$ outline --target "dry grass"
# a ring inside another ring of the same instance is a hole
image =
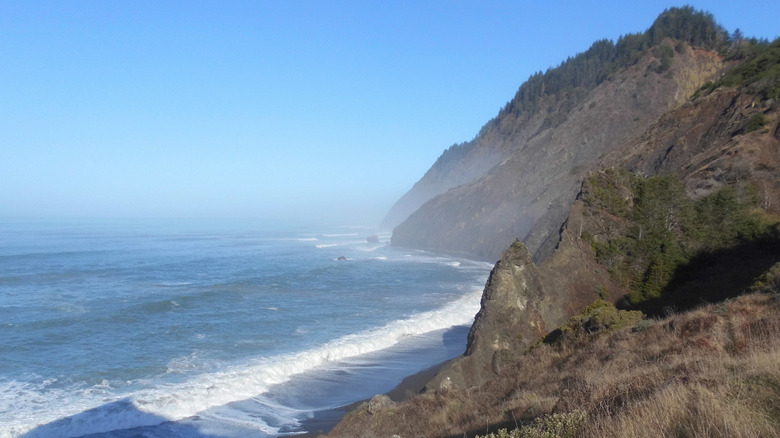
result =
[[[531,430],[533,421],[554,413],[565,414],[584,412],[586,417],[577,435],[587,437],[780,437],[780,301],[776,295],[756,293],[659,320],[642,321],[638,325],[610,333],[584,334],[566,338],[557,346],[542,345],[522,357],[515,367],[508,368],[484,385],[470,389],[453,388],[426,393],[407,402],[372,415],[360,408],[332,431],[331,436],[367,437],[399,435],[403,437],[456,437],[483,435],[505,428]],[[555,436],[526,434],[517,436]]]

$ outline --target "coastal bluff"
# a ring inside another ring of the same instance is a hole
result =
[[[757,379],[780,388],[780,371],[760,364],[780,361],[780,311],[780,88],[780,41],[762,42],[729,37],[710,15],[688,7],[667,9],[645,33],[624,37],[614,46],[600,44],[523,85],[513,100],[472,141],[451,147],[387,216],[391,222],[411,211],[395,228],[392,244],[497,261],[486,283],[479,311],[470,330],[465,353],[446,364],[416,397],[372,414],[358,406],[328,436],[487,436],[502,429],[524,429],[528,436],[648,436],[646,431],[691,436],[777,436],[778,413],[768,407],[778,392],[743,383]],[[607,73],[563,88],[556,82],[577,59],[598,59],[603,50],[608,61],[594,61],[594,71]],[[728,418],[732,425],[718,428],[719,418]],[[540,83],[549,87],[531,92]],[[728,392],[738,386],[747,392]],[[754,390],[756,398],[742,397]]]

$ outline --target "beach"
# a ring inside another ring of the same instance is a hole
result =
[[[302,423],[302,429],[307,432],[303,434],[297,434],[294,436],[307,437],[316,437],[326,434],[332,430],[345,415],[354,410],[359,408],[371,398],[352,403],[348,405],[336,408],[315,412],[313,417],[307,420]],[[393,389],[385,393],[392,401],[397,402],[405,401],[425,390],[425,386],[439,371],[449,360],[440,363],[416,373],[405,378]]]

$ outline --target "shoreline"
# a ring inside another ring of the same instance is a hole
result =
[[[314,412],[312,418],[302,421],[302,433],[291,434],[285,436],[291,436],[309,438],[319,437],[329,433],[341,420],[344,416],[358,408],[364,403],[368,402],[371,399],[364,399],[343,406]],[[424,388],[442,368],[455,358],[452,358],[406,377],[395,387],[391,390],[385,393],[392,401],[397,402],[405,401],[420,393]]]

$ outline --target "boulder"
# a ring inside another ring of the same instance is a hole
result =
[[[372,415],[382,410],[388,409],[396,405],[388,396],[383,394],[378,394],[380,395],[376,395],[369,401],[367,409],[368,413]]]

